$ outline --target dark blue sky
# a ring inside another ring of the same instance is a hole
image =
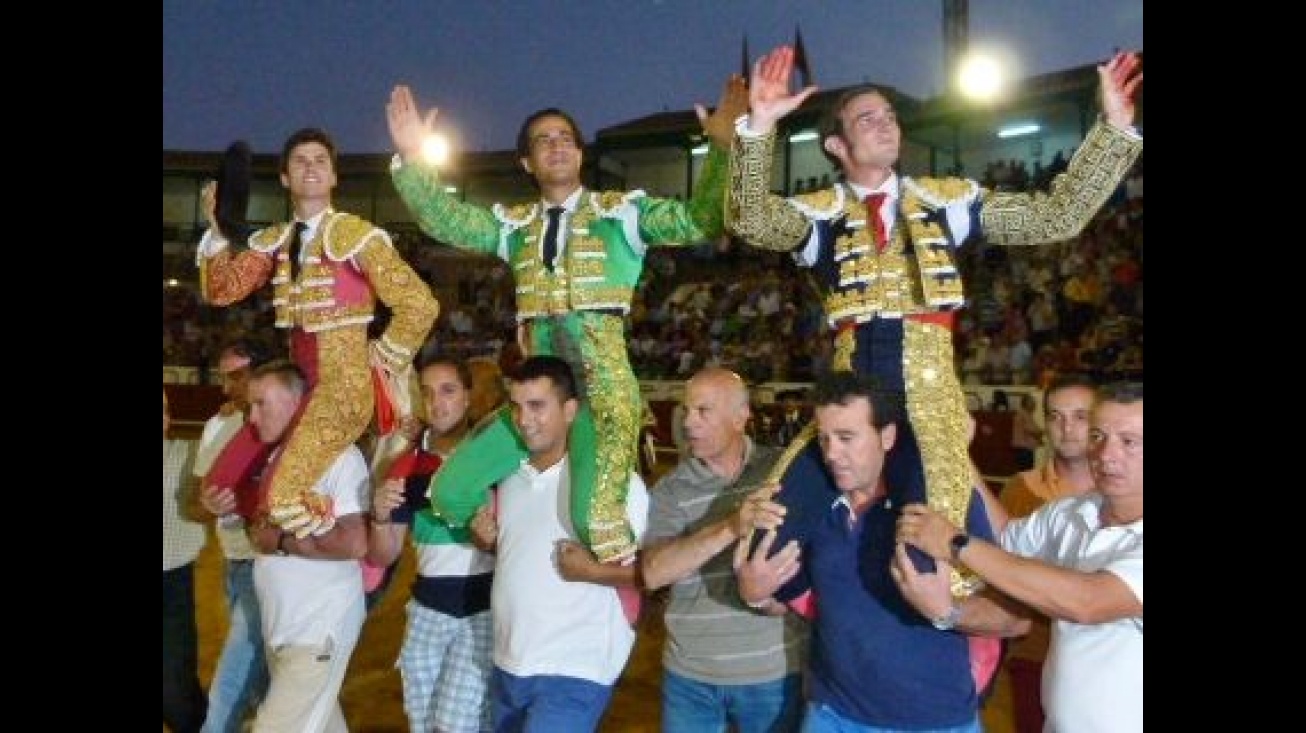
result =
[[[943,86],[941,1],[933,0],[173,0],[163,3],[163,149],[219,150],[235,139],[247,139],[258,153],[274,153],[291,130],[310,124],[327,128],[345,153],[389,152],[383,106],[394,83],[410,83],[423,106],[437,106],[457,145],[470,150],[510,149],[521,118],[541,107],[558,106],[574,113],[589,139],[597,129],[655,112],[714,102],[726,75],[740,68],[741,40],[747,34],[752,58],[791,38],[799,24],[818,85],[828,88],[872,80],[921,98],[937,94]],[[1116,47],[1142,49],[1143,0],[976,0],[970,3],[971,47],[1003,46],[1020,65],[1019,76],[1043,73],[1102,60]]]

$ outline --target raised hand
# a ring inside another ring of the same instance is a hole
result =
[[[1136,94],[1142,83],[1143,77],[1141,62],[1136,53],[1122,51],[1115,54],[1108,62],[1097,66],[1101,86],[1103,113],[1109,123],[1118,128],[1124,129],[1134,125]]]
[[[392,141],[396,151],[406,161],[415,159],[420,155],[423,142],[434,130],[434,122],[438,114],[438,109],[432,108],[423,119],[410,88],[401,84],[394,87],[386,107],[388,125]]]
[[[225,240],[225,236],[221,231],[216,218],[216,204],[217,180],[209,180],[203,186],[201,190],[201,207],[211,232]]]
[[[749,84],[750,128],[753,132],[765,133],[773,129],[777,121],[797,108],[819,88],[812,84],[796,93],[790,91],[794,54],[792,46],[780,46],[757,60],[754,64]]]
[[[404,478],[388,478],[373,495],[372,508],[373,515],[380,520],[389,520],[393,510],[404,504],[405,496]]]
[[[734,120],[748,112],[748,88],[741,74],[731,74],[727,80],[716,108],[710,114],[703,105],[696,103],[694,108],[704,132],[716,146],[729,150],[734,136]]]

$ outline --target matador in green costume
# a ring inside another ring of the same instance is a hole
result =
[[[435,167],[421,159],[422,142],[431,134],[435,109],[423,117],[408,86],[396,86],[387,105],[388,126],[397,152],[392,168],[394,185],[424,232],[441,243],[503,259],[511,269],[515,284],[517,315],[528,354],[553,354],[569,360],[581,384],[582,406],[570,432],[571,519],[580,537],[601,562],[624,562],[634,557],[637,547],[625,514],[625,493],[630,472],[636,469],[641,407],[638,384],[628,359],[623,326],[649,245],[685,246],[715,239],[723,233],[724,194],[734,118],[746,110],[747,94],[743,78],[734,74],[727,83],[718,107],[710,116],[701,106],[697,110],[711,146],[689,201],[650,197],[642,191],[591,191],[582,186],[583,136],[573,119],[560,109],[548,108],[530,115],[520,127],[516,145],[521,164],[540,189],[541,200],[486,208],[466,203],[446,191]],[[516,469],[527,453],[506,408],[486,419],[432,478],[431,509],[453,526],[463,526],[486,500],[489,487]]]

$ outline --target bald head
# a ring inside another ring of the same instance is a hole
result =
[[[692,455],[712,466],[739,460],[742,456],[747,424],[750,414],[748,389],[743,380],[732,371],[717,367],[709,367],[698,372],[687,382],[684,400],[685,409],[684,428],[687,442]]]
[[[735,408],[747,407],[749,403],[749,397],[747,385],[737,373],[726,368],[713,366],[704,368],[697,372],[687,383],[686,390],[695,385],[702,389],[719,393],[726,403]]]

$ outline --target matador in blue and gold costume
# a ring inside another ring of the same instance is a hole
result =
[[[650,197],[642,191],[590,191],[581,185],[583,138],[575,122],[561,110],[550,108],[531,114],[521,127],[516,144],[521,164],[541,190],[540,200],[509,206],[498,204],[488,209],[466,203],[446,190],[435,166],[423,163],[418,152],[431,123],[421,118],[409,88],[397,86],[386,109],[397,153],[392,170],[394,185],[425,233],[444,244],[500,258],[509,264],[515,283],[517,315],[527,355],[552,353],[569,361],[580,383],[583,403],[569,434],[570,514],[577,533],[601,562],[623,562],[632,559],[638,547],[626,519],[625,496],[630,471],[636,470],[641,409],[638,384],[628,359],[623,325],[650,246],[700,244],[722,235],[725,180],[733,117],[744,110],[743,78],[733,77],[714,115],[699,114],[712,143],[689,201]],[[431,509],[453,526],[462,526],[486,499],[489,486],[515,470],[527,454],[506,407],[481,424],[432,478]]]
[[[763,249],[793,252],[800,265],[813,268],[822,287],[826,317],[836,337],[832,368],[875,374],[886,387],[904,393],[907,415],[885,469],[894,504],[925,501],[959,527],[965,526],[975,483],[967,450],[969,417],[955,368],[952,336],[954,311],[966,302],[954,255],[957,247],[978,236],[997,246],[1036,245],[1068,240],[1081,232],[1123,179],[1142,150],[1142,139],[1133,129],[1133,94],[1142,80],[1136,55],[1121,53],[1099,68],[1105,119],[1094,125],[1064,172],[1053,180],[1049,193],[1003,193],[984,190],[973,180],[958,178],[912,178],[895,172],[902,133],[888,95],[871,86],[850,87],[825,111],[819,134],[824,154],[841,169],[843,179],[832,187],[785,199],[770,192],[776,122],[815,92],[814,86],[797,93],[789,92],[793,50],[782,47],[758,62],[750,82],[750,115],[738,121],[727,207],[727,226],[749,244]],[[809,427],[797,438],[773,477],[783,484],[776,501],[800,506],[825,486],[835,492]],[[989,532],[983,512],[973,512],[971,530],[983,535]],[[953,592],[961,596],[971,591],[968,581],[954,574]]]

